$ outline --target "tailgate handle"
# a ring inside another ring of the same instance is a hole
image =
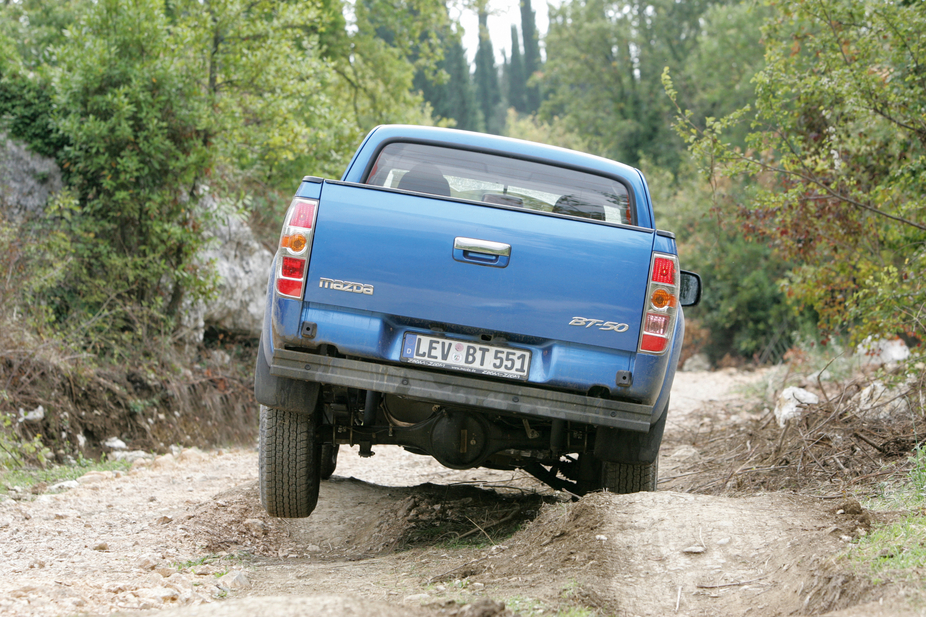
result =
[[[458,261],[496,267],[507,267],[510,258],[511,248],[509,244],[485,240],[462,237],[455,237],[453,248],[453,258]]]

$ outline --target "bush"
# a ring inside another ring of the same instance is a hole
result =
[[[794,265],[786,283],[788,297],[814,311],[825,329],[849,333],[855,342],[869,335],[901,334],[921,340],[924,336],[926,223],[922,223],[926,201],[926,126],[922,112],[926,81],[916,59],[926,53],[926,4],[913,2],[885,3],[869,0],[822,0],[812,3],[789,0],[776,3],[763,28],[765,66],[755,77],[755,102],[721,118],[700,118],[680,107],[676,127],[714,185],[724,190],[730,181],[750,183],[754,196],[737,215],[743,230],[761,224],[781,258]],[[736,146],[730,136],[739,133],[748,119],[750,128],[746,150]],[[679,96],[666,72],[664,80],[669,96],[676,102]]]
[[[686,310],[686,317],[695,321],[708,335],[702,338],[703,350],[715,365],[727,355],[747,360],[777,361],[791,343],[791,333],[798,321],[781,286],[782,279],[789,271],[789,264],[777,257],[766,236],[757,228],[744,232],[738,229],[738,204],[748,201],[749,195],[740,187],[729,187],[727,199],[718,199],[692,169],[684,166],[676,178],[669,172],[644,161],[643,167],[653,194],[658,226],[676,233],[682,268],[696,272],[702,276],[703,292],[700,305]]]

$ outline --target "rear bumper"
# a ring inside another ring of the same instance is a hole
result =
[[[532,360],[526,386],[555,389],[568,392],[583,393],[596,386],[609,389],[613,400],[630,400],[655,407],[666,377],[671,355],[641,354],[601,347],[480,330],[441,322],[423,322],[419,320],[293,300],[277,296],[271,288],[264,333],[272,343],[268,348],[267,362],[271,360],[269,351],[288,347],[317,348],[322,345],[333,345],[340,354],[373,363],[391,365],[400,363],[404,337],[407,333],[432,334],[431,325],[436,323],[445,329],[445,336],[465,342],[480,342],[479,334],[491,334],[507,340],[504,344],[532,351]],[[617,373],[627,371],[632,374],[631,386],[617,385]],[[314,324],[315,332],[310,338],[303,336],[303,325]]]
[[[270,369],[271,375],[392,394],[453,405],[472,407],[528,416],[534,416],[644,432],[649,431],[653,416],[653,406],[593,398],[511,383],[504,383],[373,362],[335,358],[276,348],[273,353]]]

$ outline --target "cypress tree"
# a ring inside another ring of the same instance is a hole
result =
[[[443,42],[443,58],[437,65],[438,69],[444,71],[447,75],[446,82],[440,83],[430,80],[422,70],[417,71],[414,78],[413,87],[421,92],[424,100],[430,104],[436,116],[455,120],[457,128],[468,130],[478,130],[479,124],[471,76],[463,47],[458,33],[449,30],[441,35]]]
[[[523,68],[526,82],[540,69],[539,44],[535,21],[535,14],[531,6],[531,0],[521,0],[520,8],[522,32],[524,41]],[[526,87],[526,112],[535,114],[541,103],[539,88],[534,87]]]
[[[519,112],[523,113],[527,111],[526,102],[526,76],[522,62],[519,37],[517,27],[511,24],[511,57],[506,74],[508,86],[508,104],[513,107]]]
[[[458,35],[454,35],[445,48],[444,53],[443,68],[449,74],[449,79],[446,85],[450,102],[450,109],[447,117],[455,119],[457,128],[467,130],[478,130],[478,116],[475,95],[468,64],[463,46]]]
[[[478,103],[483,115],[487,132],[499,134],[502,128],[497,109],[501,100],[501,96],[497,70],[495,63],[492,44],[487,27],[487,13],[483,7],[479,12],[479,42],[475,58],[475,65],[474,78]]]

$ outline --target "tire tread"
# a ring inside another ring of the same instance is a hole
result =
[[[261,503],[271,516],[287,518],[303,518],[309,516],[317,504],[320,476],[320,448],[315,442],[315,432],[316,414],[296,413],[261,406],[260,416],[259,480]]]
[[[656,490],[658,474],[658,462],[646,464],[629,464],[609,462],[601,462],[601,487],[613,493],[624,494]]]

